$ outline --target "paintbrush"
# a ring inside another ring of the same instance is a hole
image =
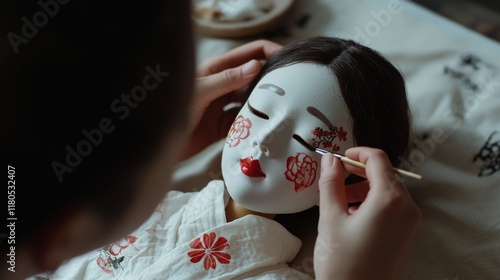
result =
[[[293,138],[296,140],[309,150],[323,155],[324,154],[328,153],[332,154],[343,162],[357,167],[365,169],[366,165],[362,163],[349,158],[346,156],[342,154],[318,148],[316,148],[312,146],[299,136],[295,134],[294,133]],[[411,178],[419,180],[422,179],[422,176],[418,174],[408,171],[396,168],[393,168],[398,174]]]

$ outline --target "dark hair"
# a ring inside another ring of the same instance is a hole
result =
[[[59,9],[43,7],[35,1],[11,1],[1,13],[2,34],[10,34],[1,38],[0,90],[3,98],[0,107],[2,136],[0,141],[2,157],[16,170],[16,242],[21,245],[35,237],[39,229],[48,226],[74,207],[88,208],[96,212],[110,227],[114,218],[120,218],[138,187],[138,180],[167,138],[175,138],[182,127],[187,125],[187,109],[191,99],[192,83],[187,80],[193,77],[194,69],[191,23],[189,18],[190,6],[188,1],[161,0],[141,1],[114,1],[104,0],[99,2],[79,1],[52,1]],[[45,13],[48,22],[42,25],[40,13]],[[131,97],[135,90],[137,98],[126,101],[123,96]],[[34,27],[23,27],[25,17]],[[50,8],[56,15],[48,16]]]
[[[296,63],[310,62],[328,66],[338,80],[342,94],[350,112],[353,122],[353,130],[355,145],[372,147],[384,150],[393,164],[398,166],[400,157],[404,157],[408,152],[411,123],[411,115],[407,99],[404,80],[401,74],[392,64],[376,51],[349,40],[327,37],[312,37],[298,40],[285,46],[268,60],[264,66],[259,76],[254,79],[248,89],[249,94],[261,78],[268,73],[276,69]]]

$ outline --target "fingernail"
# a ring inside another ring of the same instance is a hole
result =
[[[242,71],[243,75],[247,77],[250,76],[254,75],[258,70],[258,69],[256,61],[252,60],[248,62],[243,66]]]
[[[321,169],[329,168],[333,166],[333,162],[335,159],[335,157],[331,154],[327,153],[322,156],[321,163]]]

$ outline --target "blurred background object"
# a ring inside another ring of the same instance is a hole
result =
[[[500,42],[500,0],[418,0],[414,0],[414,2],[439,14],[486,36],[492,39]]]
[[[198,32],[203,35],[211,37],[228,38],[239,38],[251,36],[258,34],[276,27],[281,21],[285,17],[286,13],[292,5],[293,0],[193,0],[193,19]]]

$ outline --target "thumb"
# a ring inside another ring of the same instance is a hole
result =
[[[227,93],[240,89],[249,84],[252,79],[261,71],[261,64],[256,60],[252,60],[238,67],[225,70],[205,77],[196,78],[196,91],[205,102],[210,103],[214,100]]]
[[[344,182],[344,170],[342,164],[339,159],[332,154],[324,154],[321,160],[321,172],[319,181],[320,201],[320,218],[321,216],[342,215],[348,213],[347,199],[346,190]]]

